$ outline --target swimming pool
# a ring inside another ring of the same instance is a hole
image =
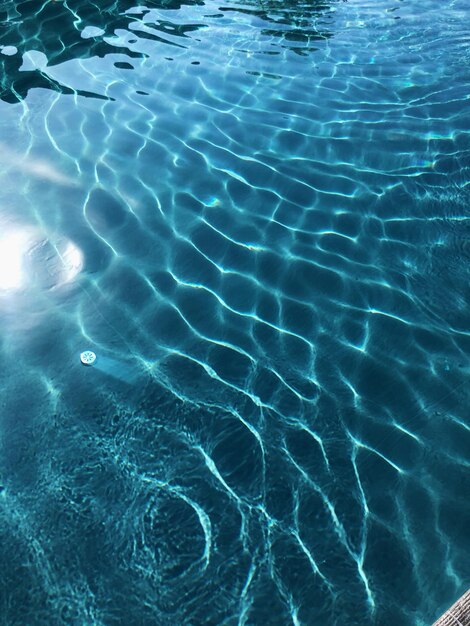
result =
[[[149,625],[428,625],[469,585],[469,279],[470,57],[467,0],[408,0],[290,1],[265,0],[149,1],[142,6],[125,0],[35,2],[13,0],[0,3],[0,352],[3,366],[0,373],[0,610],[4,624]],[[90,349],[97,362],[84,368],[79,355]]]

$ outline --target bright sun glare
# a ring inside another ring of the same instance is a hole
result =
[[[6,290],[19,289],[23,284],[24,279],[23,262],[24,255],[27,251],[27,236],[23,233],[18,231],[14,231],[5,235],[0,237],[0,290]]]
[[[14,230],[0,236],[0,292],[18,290],[28,287],[49,288],[58,287],[73,280],[83,267],[83,255],[80,249],[71,241],[61,237],[54,244],[40,232],[33,229],[29,229],[24,231]],[[40,254],[42,250],[47,250],[48,254]],[[34,254],[36,250],[40,251],[39,255]]]

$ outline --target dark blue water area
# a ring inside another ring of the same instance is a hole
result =
[[[0,2],[0,623],[5,625],[142,626],[422,626],[431,624],[470,584],[470,322],[470,5],[467,0],[306,0],[108,1],[8,1]],[[88,348],[98,355],[94,367],[81,366],[80,353]]]

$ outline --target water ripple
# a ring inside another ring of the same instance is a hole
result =
[[[2,404],[0,411],[0,500],[2,573],[0,607],[5,624],[298,624],[428,624],[468,587],[469,509],[461,495],[468,491],[469,258],[468,41],[468,8],[462,0],[448,4],[365,0],[294,3],[272,0],[157,2],[30,2],[4,2],[0,11],[1,121],[0,154],[0,337]],[[95,368],[80,367],[78,354],[89,347],[99,355]]]

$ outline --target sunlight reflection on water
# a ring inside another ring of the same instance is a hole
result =
[[[37,289],[44,291],[58,288],[73,281],[83,268],[83,255],[81,250],[69,239],[62,237],[49,237],[38,229],[28,228],[23,229],[15,228],[3,234],[0,239],[0,292]]]

